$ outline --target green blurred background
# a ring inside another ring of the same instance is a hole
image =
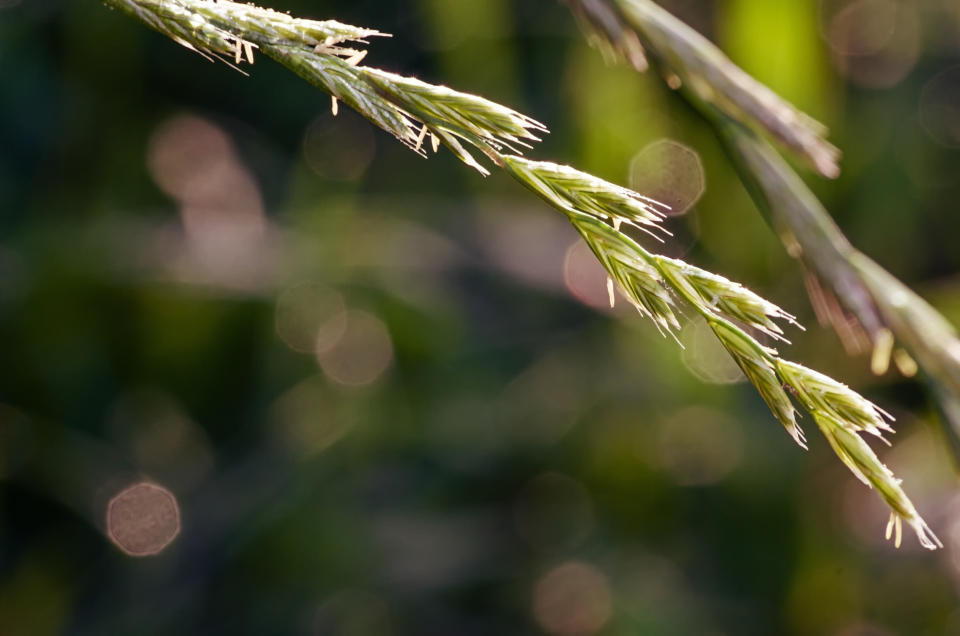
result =
[[[960,496],[934,412],[916,381],[869,375],[867,359],[846,357],[835,334],[817,325],[805,296],[802,275],[758,214],[707,126],[656,77],[606,65],[585,43],[566,7],[552,0],[460,0],[281,2],[272,6],[304,17],[333,18],[395,34],[371,43],[367,63],[484,95],[546,122],[552,132],[531,156],[564,162],[668,200],[678,209],[666,251],[745,283],[798,315],[808,331],[792,333],[792,357],[844,380],[898,416],[894,448],[878,448],[947,548],[927,553],[908,535],[899,551],[882,539],[888,511],[838,461],[807,420],[811,451],[800,451],[698,323],[687,316],[682,350],[629,309],[608,309],[603,274],[563,220],[501,174],[483,179],[444,152],[424,161],[350,111],[331,116],[329,99],[264,57],[245,76],[193,53],[96,2],[0,0],[0,635],[367,634],[960,634]],[[960,324],[960,5],[954,0],[675,0],[664,5],[722,46],[744,68],[829,126],[844,155],[842,177],[831,183],[803,173],[854,242]],[[179,504],[180,535],[156,556],[131,557],[112,542],[107,503],[128,486],[145,480],[167,489]]]

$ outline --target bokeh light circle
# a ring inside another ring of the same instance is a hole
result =
[[[699,154],[688,146],[674,140],[664,138],[648,144],[634,156],[630,163],[629,182],[632,189],[644,195],[669,206],[669,210],[663,210],[666,214],[674,216],[685,214],[693,207],[703,194],[706,188],[705,173]]]
[[[147,482],[142,482],[126,488],[108,502],[106,524],[108,536],[122,551],[132,556],[147,556],[160,553],[173,541],[180,531],[180,514],[177,500],[171,492],[159,485]]]
[[[338,384],[348,387],[360,387],[373,383],[387,370],[393,360],[393,347],[392,340],[385,324],[376,315],[360,310],[346,310],[342,318],[346,326],[339,338],[332,342],[321,332],[316,353],[320,367],[329,379]]]
[[[534,592],[533,611],[537,623],[548,633],[563,636],[585,635],[594,634],[601,630],[609,620],[612,613],[612,602],[610,584],[606,576],[592,565],[583,562],[571,561],[558,566],[548,572],[537,581]]]

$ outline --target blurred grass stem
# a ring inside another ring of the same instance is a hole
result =
[[[825,140],[826,129],[741,70],[710,41],[650,0],[565,0],[583,24],[591,42],[603,41],[601,51],[621,53],[638,71],[646,69],[634,63],[637,53],[625,54],[639,46],[644,58],[655,60],[670,87],[678,90],[712,124],[752,198],[779,234],[789,254],[800,261],[809,272],[806,280],[812,303],[820,321],[833,327],[850,353],[874,349],[872,369],[880,373],[888,367],[879,359],[891,355],[904,376],[922,369],[945,421],[956,464],[960,467],[960,341],[953,326],[927,302],[850,243],[817,197],[763,135],[768,135],[816,169],[821,175],[832,178],[839,175],[839,151]]]

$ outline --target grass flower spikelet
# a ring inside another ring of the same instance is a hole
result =
[[[879,491],[896,516],[914,528],[922,545],[930,548],[940,545],[890,472],[858,434],[890,432],[884,412],[841,383],[798,364],[783,360],[775,349],[761,344],[748,330],[783,340],[783,331],[776,321],[796,323],[791,315],[737,283],[684,262],[652,253],[623,231],[622,226],[633,226],[663,241],[664,206],[630,190],[567,166],[524,158],[515,153],[547,129],[539,122],[489,100],[361,65],[362,53],[339,45],[360,42],[378,32],[327,21],[300,20],[277,12],[233,3],[198,0],[105,0],[106,4],[122,10],[185,45],[207,54],[233,56],[238,42],[251,42],[266,54],[352,108],[421,155],[427,133],[435,150],[441,142],[465,163],[485,174],[487,170],[466,147],[472,147],[569,219],[622,292],[641,313],[651,318],[662,332],[674,334],[681,328],[677,315],[680,299],[704,318],[794,440],[804,446],[804,436],[796,423],[796,410],[785,386],[793,391],[801,405],[810,412],[837,454],[856,476]]]

